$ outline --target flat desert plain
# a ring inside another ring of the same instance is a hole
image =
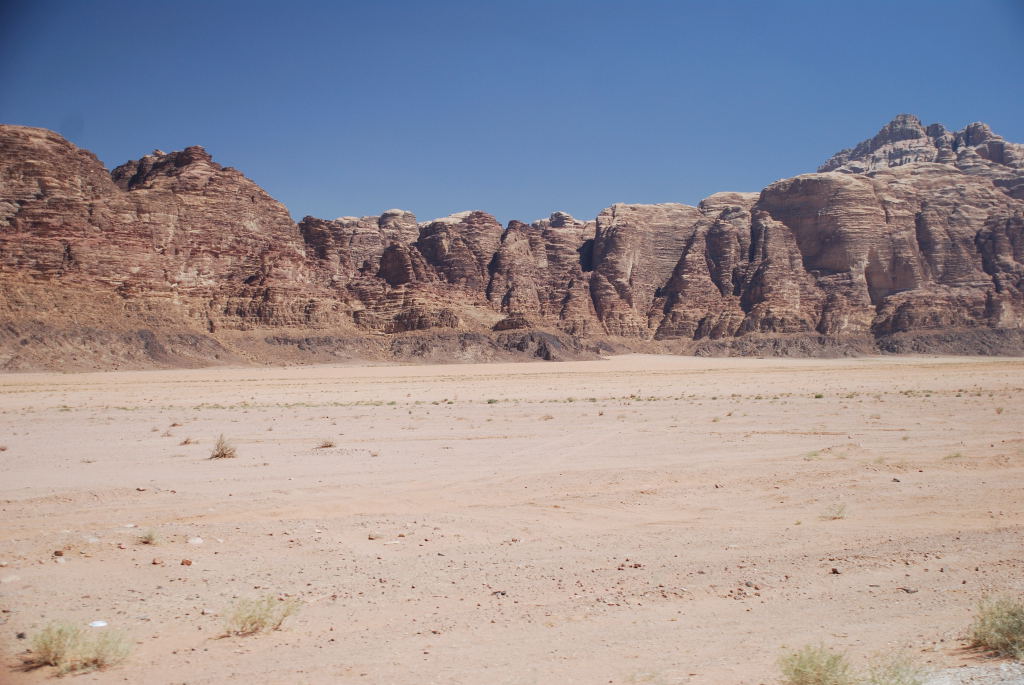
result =
[[[932,669],[986,663],[963,639],[979,597],[1024,591],[1024,359],[884,357],[835,360],[717,359],[633,355],[592,362],[425,366],[335,366],[0,376],[0,618],[1,682],[40,683],[53,678],[53,668],[21,669],[33,636],[50,621],[105,622],[131,637],[132,653],[120,666],[74,678],[89,683],[776,683],[779,655],[809,643],[843,649],[859,667],[875,654],[902,651]],[[223,638],[226,617],[237,600],[267,596],[296,598],[302,606],[278,631]],[[237,458],[208,459],[220,434],[237,449]]]

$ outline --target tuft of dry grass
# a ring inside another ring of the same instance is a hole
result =
[[[323,439],[316,448],[321,449],[332,448],[336,446],[335,441],[328,439]]]
[[[848,511],[845,503],[838,503],[831,506],[819,517],[823,520],[840,520],[846,518]]]
[[[139,534],[138,541],[140,544],[149,545],[156,545],[159,541],[159,537],[154,529],[150,528]]]
[[[79,671],[102,670],[125,660],[130,652],[130,647],[124,634],[118,631],[102,629],[97,632],[88,632],[77,626],[67,623],[54,622],[48,625],[32,639],[32,665],[56,667],[58,675]]]
[[[240,599],[227,614],[225,629],[225,636],[245,636],[267,631],[278,630],[286,619],[297,612],[301,604],[299,600],[295,598],[280,599],[272,595],[267,595],[258,599]]]
[[[863,681],[865,685],[924,685],[926,673],[905,655],[897,654],[895,655],[885,655],[878,657],[870,664],[867,675]]]
[[[830,650],[823,646],[813,646],[809,645],[783,656],[779,661],[779,667],[783,675],[783,685],[854,685],[856,681],[845,655]]]
[[[218,439],[213,450],[210,455],[209,459],[237,458],[237,453],[236,448],[229,443],[228,443],[223,434],[221,434]]]
[[[1000,656],[1024,661],[1024,602],[1011,597],[989,597],[979,603],[974,621],[970,629],[971,645],[988,651]]]
[[[196,441],[190,437],[187,437],[178,444],[182,446],[194,444],[196,443]]]

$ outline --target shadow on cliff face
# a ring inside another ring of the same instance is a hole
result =
[[[866,336],[833,337],[816,334],[752,335],[714,340],[647,342],[624,339],[588,339],[534,330],[516,330],[487,333],[467,332],[418,332],[372,338],[359,335],[307,335],[236,332],[223,342],[209,335],[186,332],[158,333],[144,329],[116,333],[89,327],[65,329],[39,324],[26,328],[0,327],[0,371],[56,370],[73,372],[163,368],[196,368],[221,365],[385,362],[459,363],[593,360],[605,355],[635,352],[677,354],[710,357],[832,358],[884,354],[911,354],[1024,356],[1024,329],[972,329],[891,334],[877,339]]]
[[[420,332],[371,341],[361,336],[294,336],[282,335],[268,336],[264,340],[267,345],[278,348],[271,356],[279,356],[281,348],[290,348],[286,353],[291,359],[296,353],[311,362],[366,360],[389,361],[416,361],[437,363],[540,360],[553,361],[596,359],[600,353],[612,350],[609,346],[596,343],[585,343],[578,338],[538,331],[510,331],[494,333],[462,332]]]
[[[882,337],[877,342],[877,347],[880,352],[891,354],[936,354],[968,356],[972,355],[993,356],[1024,356],[1024,329],[1000,329],[976,328],[956,331],[933,331],[900,333]]]
[[[0,327],[0,369],[7,371],[54,370],[63,371],[169,368],[197,368],[215,365],[244,363],[244,359],[226,348],[217,340],[209,336],[189,332],[159,333],[146,329],[123,331],[113,331],[90,327],[64,328],[37,322],[19,326],[7,325]]]

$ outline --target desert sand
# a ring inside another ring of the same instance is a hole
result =
[[[847,651],[858,666],[877,653],[903,650],[931,669],[986,664],[983,656],[965,648],[963,636],[979,597],[1024,589],[1024,359],[878,357],[835,360],[713,359],[632,355],[592,362],[425,366],[329,366],[0,376],[0,682],[37,683],[50,680],[53,669],[20,670],[33,634],[50,621],[103,621],[131,636],[133,652],[120,666],[74,679],[92,683],[774,683],[777,660],[786,650],[817,642]],[[220,637],[232,602],[268,594],[299,598],[303,608],[278,631],[246,637]],[[235,459],[207,459],[220,434],[238,449]],[[138,541],[150,529],[158,538],[153,546]]]

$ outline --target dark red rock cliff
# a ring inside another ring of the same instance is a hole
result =
[[[559,212],[530,225],[514,221],[504,228],[489,214],[475,210],[421,223],[410,213],[392,209],[377,217],[292,220],[285,208],[237,170],[220,166],[199,146],[168,154],[158,151],[107,172],[94,156],[47,130],[0,125],[0,368],[98,368],[204,364],[220,361],[311,361],[350,358],[492,359],[521,354],[563,359],[608,348],[707,353],[809,354],[878,351],[1024,352],[1024,146],[1007,142],[979,123],[954,133],[903,114],[866,142],[837,154],[816,172],[776,182],[759,193],[717,193],[696,206],[614,204],[589,222]]]

